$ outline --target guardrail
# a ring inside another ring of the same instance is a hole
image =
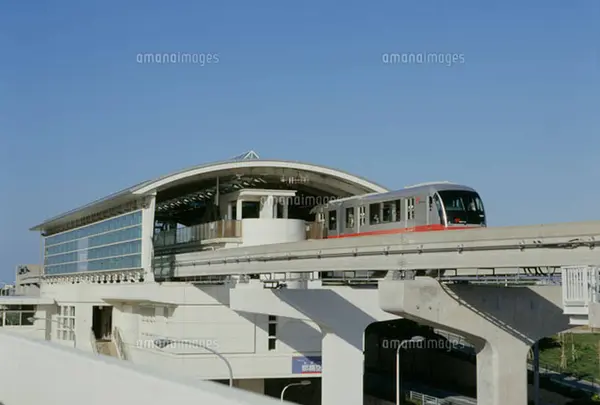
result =
[[[90,328],[90,341],[92,348],[93,353],[96,355],[98,354],[97,343],[97,342],[93,328],[94,327]]]
[[[589,316],[590,304],[595,303],[600,303],[600,267],[594,266],[564,266],[562,269],[562,288],[563,306],[564,314],[570,316],[570,321],[571,325],[580,325],[589,324]]]
[[[160,232],[154,236],[154,247],[157,248],[194,243],[199,243],[207,240],[225,238],[238,238],[242,236],[242,228],[241,221],[237,220],[221,220],[212,222]]]
[[[417,402],[423,405],[459,405],[458,401],[443,399],[421,393],[420,392],[410,391],[409,394],[409,400]],[[468,401],[461,401],[460,404],[471,403],[476,404],[476,402]]]
[[[114,327],[113,330],[113,336],[117,352],[119,359],[124,360],[128,360],[128,356],[127,355],[125,346],[123,341],[121,335],[120,331],[118,327]]]
[[[307,222],[306,233],[306,239],[323,239],[327,237],[327,229],[324,222]]]
[[[562,268],[563,288],[563,301],[566,306],[587,306],[591,302],[600,302],[600,268],[593,266],[566,266]]]

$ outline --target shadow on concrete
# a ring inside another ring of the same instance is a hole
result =
[[[308,289],[304,290],[286,289],[273,290],[273,293],[285,302],[317,323],[323,332],[332,332],[359,350],[363,351],[363,342],[364,330],[371,324],[378,321],[377,320],[341,296],[336,292],[329,289]],[[357,324],[362,328],[362,333],[356,333]]]
[[[208,286],[195,285],[194,286],[213,298],[222,305],[229,307],[230,304],[229,295],[231,289],[236,288],[232,286],[227,290],[227,294],[223,294],[223,289],[227,286],[221,286],[217,289],[213,288],[205,288]],[[242,317],[252,323],[257,327],[268,334],[268,315],[241,311],[235,311]],[[297,335],[302,339],[314,335],[320,337],[322,333],[297,319],[278,316],[280,325],[282,320],[298,321],[294,327],[298,331]],[[320,353],[322,348],[315,351],[304,350],[298,346],[300,341],[292,336],[281,334],[277,336],[277,340],[282,342],[292,348],[298,353],[303,356],[315,356],[315,352]]]
[[[442,288],[461,305],[469,309],[500,329],[529,345],[547,336],[569,329],[569,317],[563,314],[563,310],[555,302],[560,299],[560,287],[506,287],[457,284],[441,284]],[[555,291],[545,290],[556,294],[548,294],[554,301],[545,296],[542,289],[555,289]],[[457,330],[458,334],[465,333]]]

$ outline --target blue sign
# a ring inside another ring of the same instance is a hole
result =
[[[322,360],[321,356],[314,356],[306,357],[302,356],[292,357],[292,374],[321,374],[322,370]]]

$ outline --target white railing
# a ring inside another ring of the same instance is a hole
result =
[[[126,353],[126,349],[119,329],[118,327],[114,327],[113,332],[113,337],[117,352],[118,358],[122,360],[128,360],[128,357]]]
[[[90,328],[90,341],[92,348],[94,354],[97,355],[98,353],[97,347],[97,343],[95,335],[93,328]]]
[[[477,401],[474,399],[465,397],[449,399],[444,399],[428,395],[419,392],[411,391],[409,393],[409,399],[422,405],[476,405]]]
[[[159,232],[153,238],[155,248],[168,247],[177,245],[193,243],[224,238],[240,238],[242,235],[242,222],[239,220],[221,220],[212,222],[186,227]]]
[[[418,392],[410,391],[409,396],[410,400],[418,402],[422,405],[450,405],[451,402],[435,397],[424,394]]]
[[[566,308],[572,306],[580,306],[587,307],[590,302],[600,302],[600,268],[593,266],[566,266],[561,268],[562,278],[563,303]]]
[[[596,266],[564,266],[561,268],[562,278],[562,287],[563,309],[564,314],[570,316],[570,325],[590,325],[590,304],[596,303],[600,303],[600,268]]]

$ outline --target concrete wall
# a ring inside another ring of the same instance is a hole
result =
[[[589,327],[592,328],[600,328],[600,303],[595,303],[591,302],[593,303],[589,303]]]
[[[192,404],[231,405],[274,405],[281,402],[254,393],[209,382],[176,379],[172,375],[152,373],[124,362],[103,356],[93,356],[46,342],[41,342],[28,339],[0,330],[0,356],[6,364],[18,365],[18,367],[0,367],[0,402],[7,405],[17,404],[24,405],[52,404],[71,405],[105,405],[111,403],[158,405],[173,403],[180,405]]]
[[[66,284],[44,285],[42,295],[55,299],[58,305],[75,305],[77,347],[85,351],[92,351],[91,339],[92,311],[94,305],[113,305],[113,325],[120,329],[129,359],[137,364],[168,370],[176,374],[205,379],[228,379],[228,372],[224,362],[208,350],[190,345],[172,345],[160,350],[152,342],[158,338],[167,338],[175,340],[189,340],[216,350],[228,359],[233,369],[235,378],[275,378],[298,377],[292,373],[292,357],[302,355],[321,355],[321,332],[315,323],[305,320],[278,317],[276,350],[269,350],[268,339],[268,315],[237,312],[229,308],[230,288],[225,286],[212,286],[198,287],[185,283],[142,283],[135,285],[107,284]],[[51,338],[56,339],[56,322],[51,322],[47,327],[53,331]],[[73,341],[55,341],[61,345],[72,347]],[[57,320],[56,309],[49,315],[53,320]]]

